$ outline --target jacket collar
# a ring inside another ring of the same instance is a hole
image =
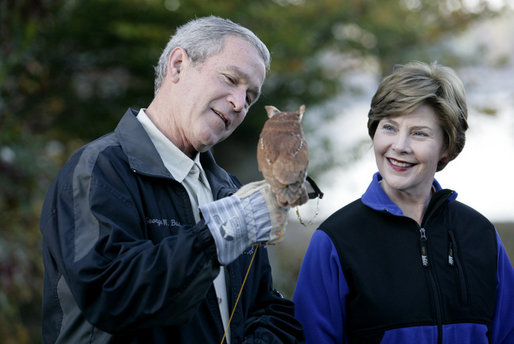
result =
[[[115,129],[115,133],[125,154],[127,155],[130,167],[133,172],[151,176],[174,179],[165,166],[151,140],[141,124],[137,119],[138,110],[129,108],[124,115]],[[237,190],[240,185],[236,184],[228,173],[216,164],[215,160],[210,151],[208,151],[200,154],[200,160],[206,174],[215,198],[222,197]]]
[[[169,172],[165,167],[152,142],[143,127],[136,118],[138,112],[134,109],[128,109],[115,129],[115,133],[120,143],[123,150],[127,156],[129,161],[130,169],[134,172],[142,174],[168,178],[173,178]]]
[[[390,213],[399,216],[403,216],[403,212],[387,195],[380,185],[382,177],[378,171],[373,176],[372,180],[366,191],[361,198],[364,204],[369,207],[376,210]],[[433,200],[436,194],[440,194],[442,193],[447,194],[448,201],[452,201],[456,199],[457,195],[457,192],[442,188],[438,181],[435,178],[432,185],[434,192]]]

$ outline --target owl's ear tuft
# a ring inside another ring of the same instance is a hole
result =
[[[269,105],[267,106],[265,106],[266,111],[269,118],[271,118],[278,113],[280,113],[280,109],[279,111],[276,107]]]
[[[301,123],[305,110],[305,105],[301,105],[298,111],[299,115],[299,120]]]

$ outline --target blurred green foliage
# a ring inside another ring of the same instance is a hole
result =
[[[43,271],[40,248],[39,214],[46,190],[67,157],[82,144],[112,130],[127,107],[146,107],[153,97],[153,68],[165,44],[176,27],[192,18],[212,14],[229,18],[250,28],[267,44],[272,54],[272,67],[260,100],[252,109],[246,121],[228,142],[215,149],[216,157],[227,169],[244,175],[245,160],[233,159],[238,153],[253,159],[255,140],[265,119],[263,106],[270,103],[284,110],[296,109],[300,104],[317,105],[342,92],[349,92],[344,83],[345,74],[374,60],[386,73],[393,64],[416,59],[456,62],[442,51],[435,54],[427,49],[447,34],[463,30],[475,20],[497,14],[488,9],[485,1],[479,1],[473,10],[467,9],[461,0],[298,0],[222,1],[200,0],[0,0],[0,337],[3,343],[40,343],[40,311]]]

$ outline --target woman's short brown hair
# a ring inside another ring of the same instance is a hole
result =
[[[468,128],[467,117],[467,109],[464,86],[461,80],[451,68],[434,63],[430,64],[419,62],[413,62],[403,65],[399,65],[394,68],[393,72],[382,80],[371,102],[370,110],[368,114],[368,134],[373,138],[380,120],[387,117],[394,117],[408,114],[421,105],[430,105],[438,117],[444,136],[444,147],[448,152],[448,159],[438,163],[437,171],[442,170],[448,162],[456,158],[463,148],[465,143],[465,132]]]

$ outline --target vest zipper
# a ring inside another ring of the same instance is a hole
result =
[[[427,239],[426,232],[425,228],[421,227],[420,230],[420,250],[422,263],[423,267],[427,268],[430,267],[429,259],[428,258]]]
[[[448,258],[448,264],[450,267],[454,267],[455,263],[454,253],[453,244],[451,237],[450,235],[449,245]]]
[[[456,268],[457,276],[459,285],[460,293],[460,299],[462,304],[467,305],[469,301],[467,286],[463,270],[458,254],[458,250],[454,234],[452,231],[448,231],[449,241],[449,253],[448,262],[450,266]]]
[[[443,342],[442,323],[442,303],[438,285],[431,267],[428,245],[428,238],[425,225],[436,211],[438,209],[447,202],[450,197],[454,192],[450,190],[445,189],[436,192],[432,197],[428,206],[420,227],[420,249],[422,264],[428,275],[431,284],[433,300],[436,314],[437,332],[438,337],[437,342],[438,344]]]
[[[442,343],[442,318],[441,303],[438,285],[434,277],[433,272],[430,265],[430,261],[428,253],[428,239],[425,228],[421,226],[420,231],[420,249],[422,265],[428,273],[433,293],[433,297],[436,314],[437,331],[438,343]]]

